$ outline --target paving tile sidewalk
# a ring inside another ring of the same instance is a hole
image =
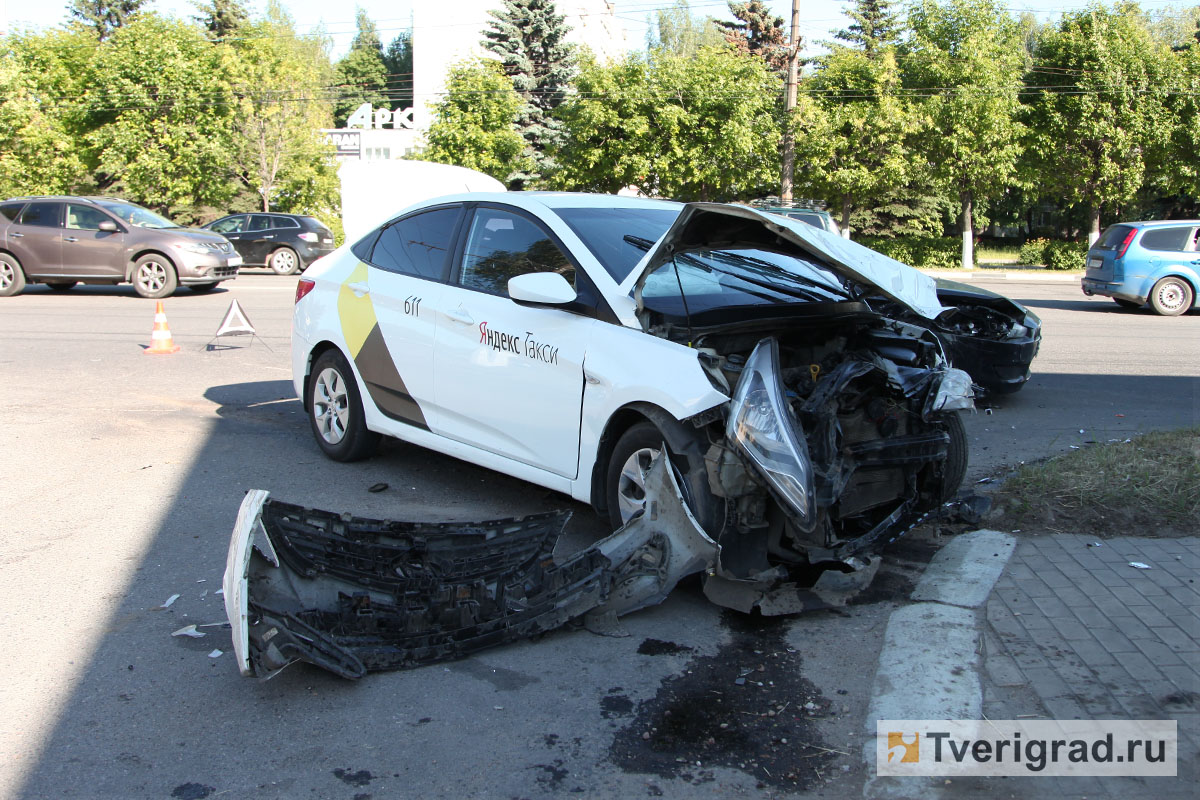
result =
[[[1178,778],[1019,778],[1007,787],[1027,797],[1125,797],[1152,792],[1158,798],[1197,798],[1197,762],[1200,758],[1200,537],[1173,539],[1129,537],[1098,540],[1079,535],[1023,536],[988,600],[983,628],[983,713],[990,719],[1043,718],[1068,719],[1175,719],[1179,724]],[[1129,562],[1145,563],[1150,569],[1133,568]]]

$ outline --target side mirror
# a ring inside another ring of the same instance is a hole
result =
[[[102,220],[98,226],[98,230],[108,232],[117,232],[118,230],[116,223],[110,220]]]
[[[554,272],[538,272],[515,276],[508,281],[508,291],[510,298],[516,302],[549,305],[565,305],[577,300],[577,293],[562,275]]]

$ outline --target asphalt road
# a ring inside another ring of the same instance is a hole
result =
[[[261,274],[244,276],[206,296],[182,290],[165,305],[179,354],[147,357],[155,305],[125,288],[82,287],[61,295],[38,285],[0,303],[0,374],[7,393],[5,443],[0,452],[0,627],[0,797],[160,798],[245,797],[546,797],[579,792],[590,797],[860,796],[865,775],[857,745],[886,617],[932,552],[928,542],[900,542],[864,605],[755,626],[708,604],[693,583],[682,586],[663,606],[625,618],[626,638],[604,638],[577,629],[490,651],[462,661],[348,683],[300,665],[265,684],[236,675],[218,590],[231,526],[244,490],[263,487],[282,500],[373,516],[438,520],[469,520],[572,507],[571,543],[585,543],[604,533],[591,511],[543,489],[415,448],[392,444],[371,461],[346,466],[326,461],[315,446],[289,381],[288,338],[294,280]],[[1082,296],[1076,283],[981,280],[977,282],[1020,299],[1043,316],[1046,337],[1029,386],[966,420],[972,444],[971,480],[1090,442],[1200,423],[1200,313],[1169,320]],[[235,297],[261,338],[239,337],[206,347]],[[189,624],[214,624],[201,639],[171,637],[171,632]],[[381,481],[390,488],[375,495],[366,488]]]

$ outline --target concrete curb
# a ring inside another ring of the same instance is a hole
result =
[[[979,674],[979,623],[977,611],[986,601],[1015,548],[1016,538],[998,531],[980,530],[958,536],[936,554],[910,597],[921,602],[895,609],[889,620],[867,711],[864,752],[869,773],[874,774],[877,750],[876,723],[882,719],[980,719],[983,698]],[[941,778],[868,778],[863,791],[866,798],[936,797],[940,794]]]

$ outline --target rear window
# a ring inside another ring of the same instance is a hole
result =
[[[26,207],[20,218],[20,223],[26,225],[52,227],[61,226],[61,211],[63,204],[56,202],[33,202]]]
[[[1093,246],[1093,249],[1108,250],[1114,250],[1118,248],[1124,240],[1126,236],[1132,229],[1130,226],[1120,225],[1114,225],[1105,230],[1097,241]]]
[[[1157,228],[1146,230],[1141,237],[1140,245],[1145,249],[1160,251],[1184,251],[1191,240],[1192,226],[1187,226]]]

